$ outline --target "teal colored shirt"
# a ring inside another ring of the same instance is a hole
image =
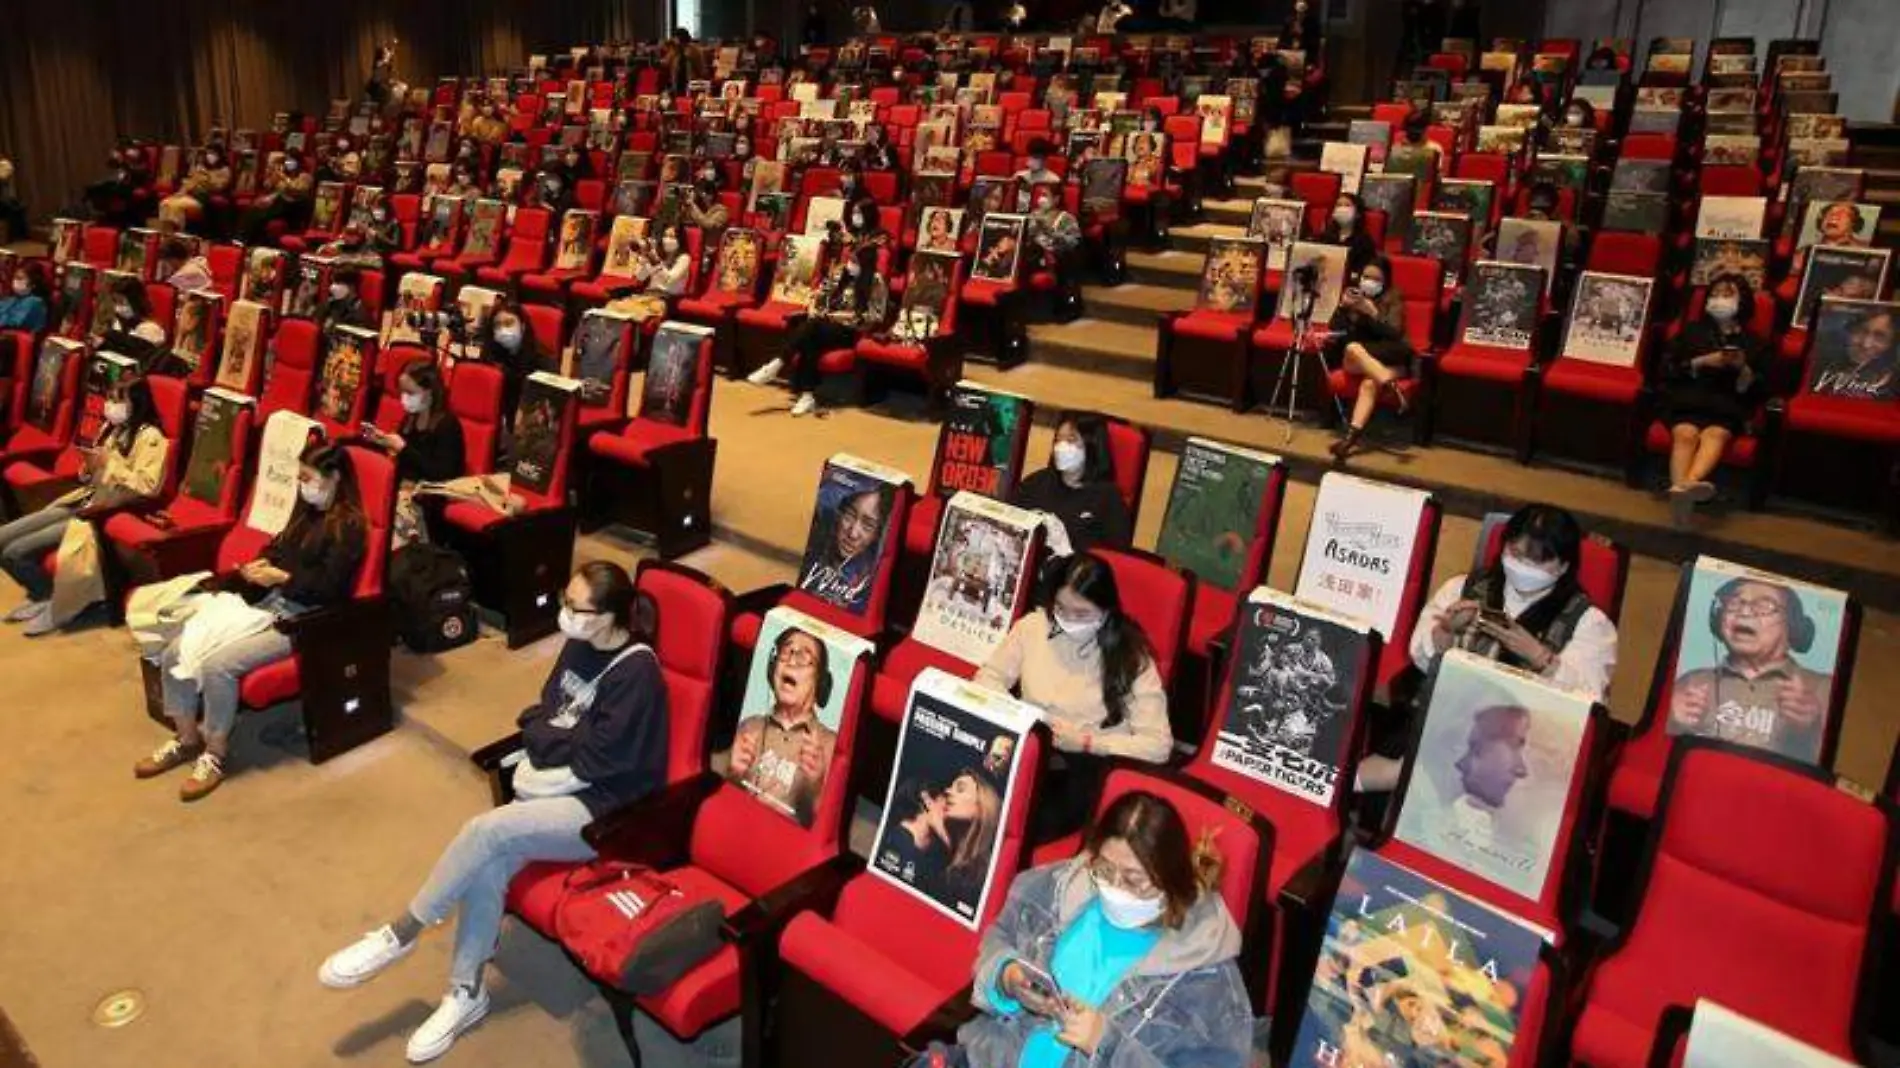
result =
[[[1127,930],[1108,923],[1097,900],[1093,900],[1058,937],[1048,970],[1064,993],[1092,1008],[1099,1009],[1130,970],[1151,950],[1162,935],[1158,926]],[[1032,1033],[1024,1048],[1017,1068],[1062,1068],[1073,1050],[1056,1040],[1061,1026],[1053,1021]],[[1019,1004],[994,988],[989,998],[997,1007],[1011,1014],[1022,1011]]]

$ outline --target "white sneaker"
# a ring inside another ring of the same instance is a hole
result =
[[[4,621],[9,624],[17,624],[27,622],[45,610],[50,606],[50,601],[28,601],[23,602],[4,616]]]
[[[791,409],[790,414],[794,417],[801,417],[812,414],[819,408],[814,394],[808,392],[800,394]]]
[[[391,926],[385,925],[331,955],[320,966],[318,980],[330,989],[349,989],[364,983],[414,950],[416,941],[404,944],[397,939]]]
[[[775,381],[783,367],[783,359],[774,358],[769,360],[747,376],[747,381],[753,385],[764,386],[769,385]]]
[[[446,1053],[459,1035],[471,1028],[484,1017],[489,1007],[489,999],[485,990],[471,995],[459,986],[452,989],[432,1014],[409,1039],[406,1049],[406,1057],[410,1063],[419,1064],[432,1060]]]
[[[26,622],[22,632],[27,637],[38,637],[52,632],[58,629],[54,616],[51,603],[44,603],[39,612]]]

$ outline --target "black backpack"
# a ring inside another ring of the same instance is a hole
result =
[[[477,634],[473,589],[464,560],[457,552],[431,545],[419,543],[406,546],[394,554],[389,562],[388,586],[397,634],[402,643],[414,652],[441,652],[472,642]]]

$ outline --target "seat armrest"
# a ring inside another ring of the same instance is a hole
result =
[[[76,518],[93,523],[100,523],[118,514],[128,514],[143,515],[158,511],[166,503],[155,498],[145,497],[121,502],[117,504],[98,506],[90,505],[76,512]]]
[[[478,768],[492,773],[501,770],[505,758],[524,749],[524,732],[516,731],[484,746],[471,753],[469,759]]]
[[[694,778],[666,787],[657,793],[633,802],[591,822],[582,831],[583,839],[603,856],[640,861],[661,869],[678,866],[685,858],[694,822],[701,805],[725,781],[709,770]]]
[[[830,911],[847,881],[864,871],[864,860],[854,854],[846,853],[813,867],[761,895],[737,912],[727,917],[724,932],[728,941],[744,944],[773,936],[797,913],[812,909]]]
[[[387,619],[388,603],[382,596],[355,599],[339,604],[313,610],[291,618],[278,620],[274,628],[292,638],[294,644],[310,641],[346,641],[371,630],[378,621]]]

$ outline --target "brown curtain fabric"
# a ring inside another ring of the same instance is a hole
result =
[[[655,37],[670,0],[442,0],[175,0],[159,5],[121,0],[54,0],[8,6],[7,48],[0,55],[0,153],[15,160],[21,194],[37,224],[77,201],[80,189],[103,175],[105,156],[124,135],[167,143],[196,143],[211,126],[264,128],[275,111],[323,112],[330,99],[359,96],[377,43],[398,40],[397,75],[413,85],[432,85],[440,74],[488,73],[522,64],[531,52],[558,52],[578,43]]]

